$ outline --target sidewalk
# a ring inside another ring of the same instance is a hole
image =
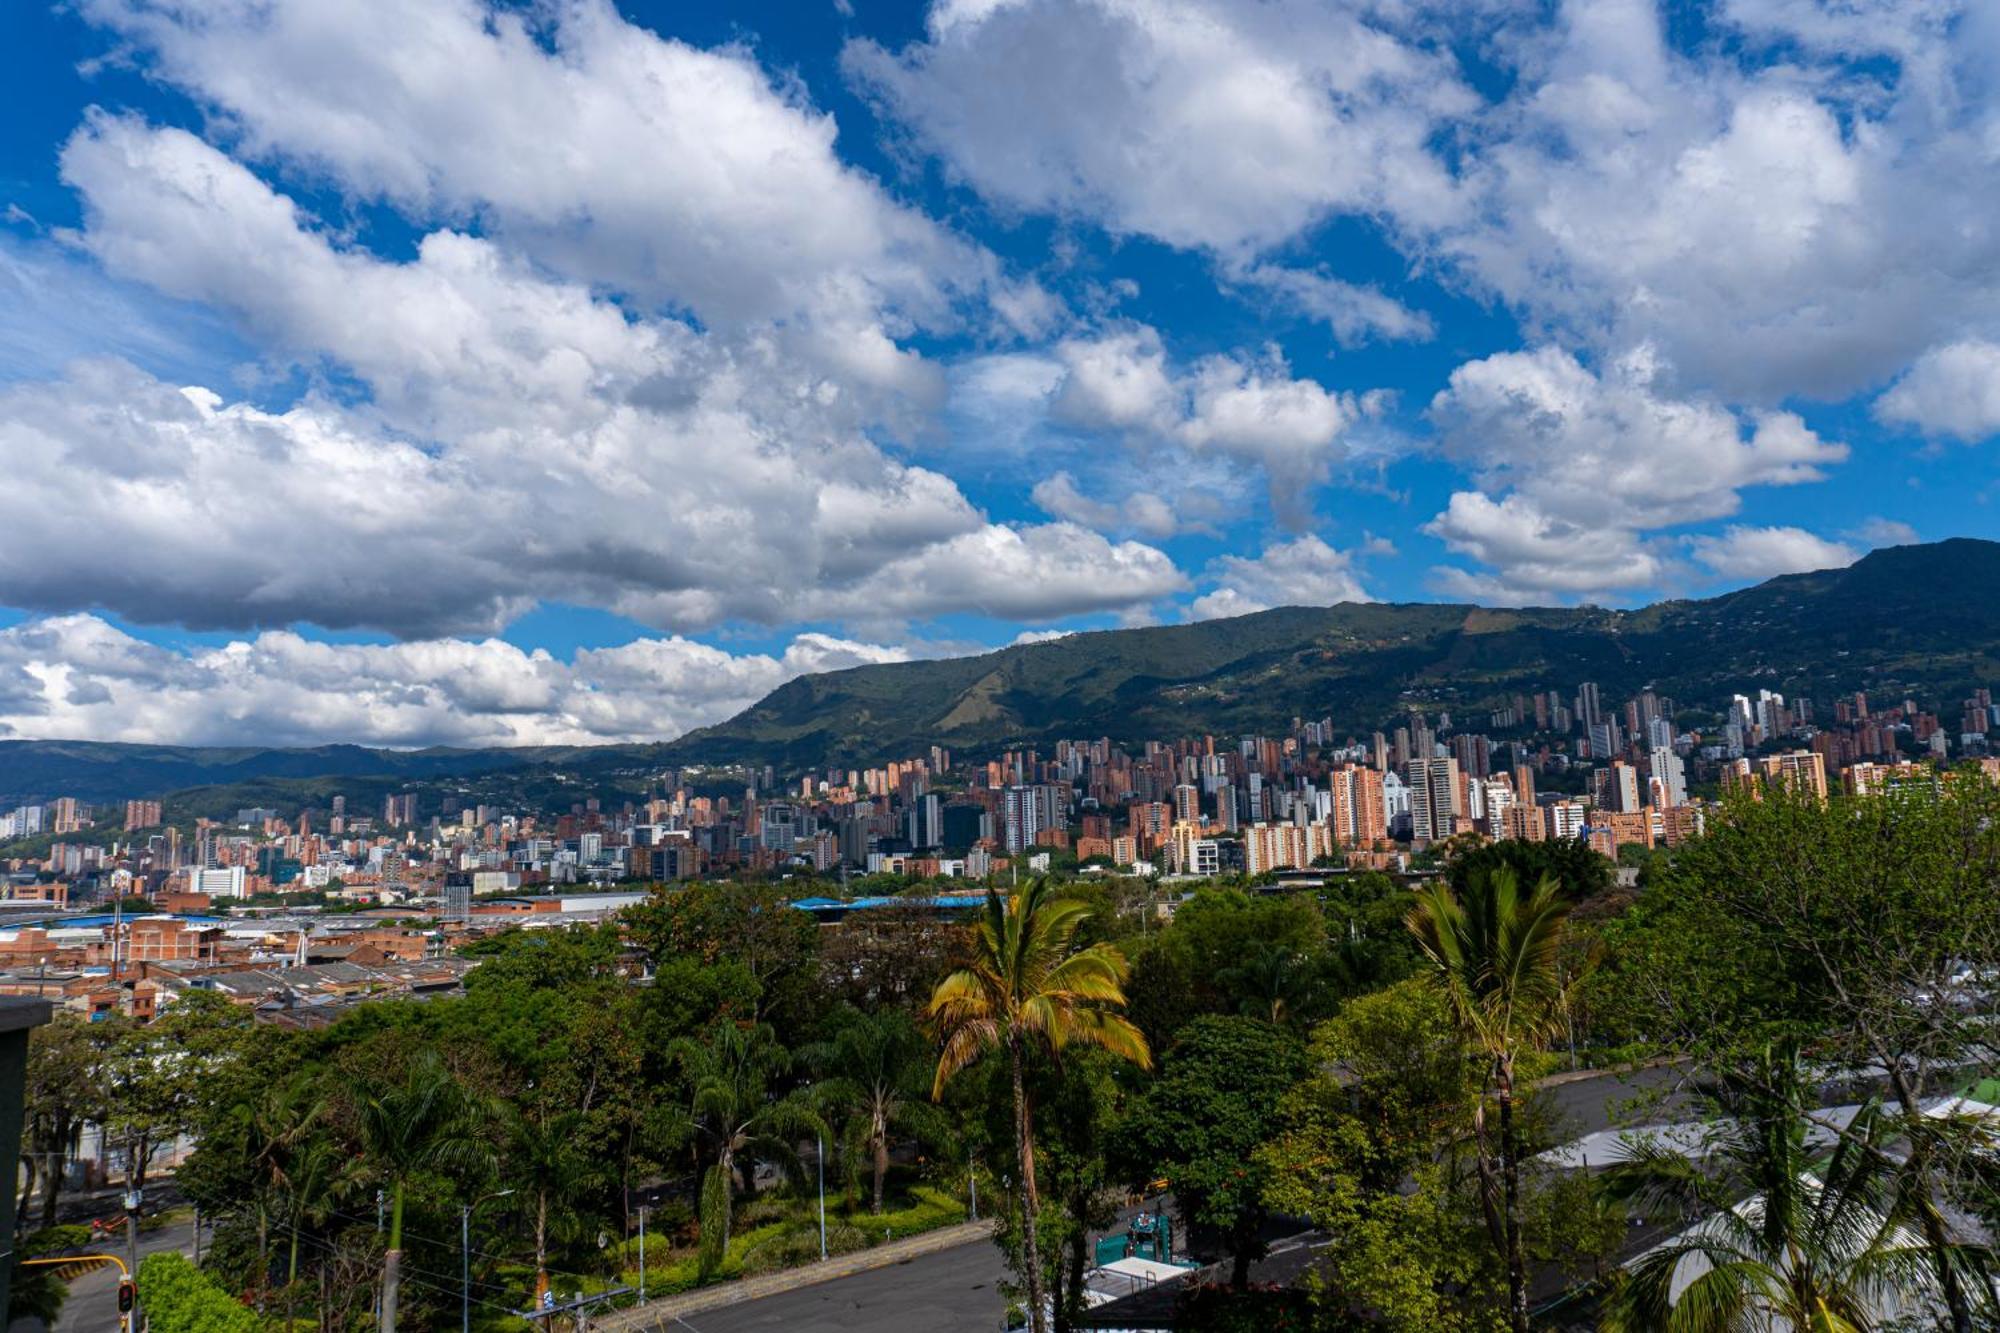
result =
[[[958,1224],[800,1267],[701,1288],[593,1318],[592,1327],[605,1333],[669,1333],[677,1319],[690,1314],[763,1298],[901,1263],[917,1257],[991,1238],[993,1223],[989,1220]]]

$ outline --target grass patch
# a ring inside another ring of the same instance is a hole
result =
[[[705,1283],[700,1277],[697,1254],[692,1246],[670,1246],[659,1236],[648,1236],[647,1296],[675,1294],[701,1286],[805,1265],[819,1261],[818,1205],[815,1196],[765,1194],[742,1210],[721,1264]],[[965,1203],[929,1185],[918,1185],[908,1190],[900,1205],[875,1216],[862,1203],[828,1199],[827,1248],[830,1257],[921,1234],[967,1220]],[[635,1236],[616,1248],[617,1260],[623,1270],[620,1281],[636,1287],[638,1278],[638,1242]]]

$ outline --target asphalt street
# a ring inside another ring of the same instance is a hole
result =
[[[677,1333],[750,1333],[754,1330],[787,1330],[804,1333],[862,1330],[920,1333],[949,1328],[974,1333],[1002,1331],[1005,1302],[996,1288],[1004,1273],[1000,1252],[990,1241],[979,1241],[849,1277],[748,1303],[698,1313],[674,1325]]]
[[[54,1327],[54,1333],[115,1333],[119,1325],[116,1301],[118,1270],[111,1265],[102,1265],[72,1281],[69,1295]],[[162,1250],[192,1251],[193,1230],[191,1221],[184,1220],[151,1232],[141,1231],[139,1245],[141,1256]],[[127,1253],[122,1235],[103,1248],[122,1257]]]

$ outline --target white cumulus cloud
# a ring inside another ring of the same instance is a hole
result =
[[[1734,580],[1755,581],[1785,574],[1846,567],[1860,557],[1861,552],[1843,543],[1829,540],[1795,526],[1755,527],[1732,525],[1716,536],[1696,536],[1688,540],[1695,559],[1719,576]]]
[[[270,631],[214,647],[171,649],[136,639],[93,615],[75,614],[32,620],[0,631],[0,735],[17,738],[92,739],[174,744],[259,743],[301,745],[341,742],[388,746],[558,744],[663,740],[732,715],[799,673],[905,659],[904,650],[814,634],[799,634],[780,655],[731,653],[679,637],[644,639],[613,648],[579,650],[568,662],[495,639],[420,640],[389,645],[316,642],[287,631]]]
[[[1927,433],[1976,442],[2000,433],[2000,344],[1973,338],[1931,349],[1918,358],[1909,371],[1875,402],[1875,412],[1882,420],[1915,427]]]
[[[1256,557],[1228,555],[1212,561],[1204,574],[1215,586],[1189,604],[1188,618],[1203,620],[1247,614],[1282,605],[1321,606],[1374,600],[1362,585],[1356,565],[1356,552],[1337,550],[1315,535],[1308,534],[1294,540],[1269,545]]]

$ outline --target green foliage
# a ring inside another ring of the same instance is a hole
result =
[[[2000,788],[1976,773],[1961,773],[1934,796],[1837,797],[1825,803],[1783,788],[1731,799],[1704,837],[1683,846],[1629,918],[1605,930],[1615,954],[1599,1003],[1626,1032],[1687,1056],[1725,1080],[1762,1066],[1768,1050],[1799,1049],[1838,1068],[1882,1069],[1891,1105],[1911,1141],[1896,1173],[1911,1198],[1957,1198],[1978,1211],[1987,1187],[1968,1188],[1958,1166],[1967,1156],[1930,1135],[1922,1104],[1946,1077],[1956,1080],[1993,1069],[1985,1008],[1964,974],[1968,960],[2000,959]],[[1958,1329],[1973,1328],[1972,1300],[1985,1283],[1967,1280],[1949,1260],[1952,1240],[1942,1219],[1927,1211],[1918,1216],[1929,1263]]]
[[[89,1023],[72,1013],[59,1010],[51,1022],[31,1030],[24,1081],[22,1160],[29,1179],[24,1201],[31,1200],[37,1182],[41,1188],[40,1220],[44,1228],[53,1225],[59,1201],[63,1163],[86,1119],[102,1118],[107,1109],[102,1096],[106,1047]],[[28,1220],[24,1206],[23,1225]]]
[[[674,1137],[693,1140],[707,1166],[703,1177],[701,1201],[702,1277],[712,1276],[726,1252],[732,1220],[736,1170],[741,1162],[748,1185],[758,1158],[782,1164],[797,1179],[798,1165],[793,1145],[803,1136],[824,1134],[824,1126],[800,1092],[775,1096],[773,1085],[789,1071],[793,1060],[769,1027],[722,1020],[714,1024],[703,1041],[684,1038],[674,1044],[672,1056],[691,1091],[687,1110],[677,1118]]]
[[[510,929],[474,940],[459,951],[462,955],[482,962],[466,979],[467,991],[511,985],[547,990],[618,975],[623,950],[617,927],[606,925],[597,927],[555,930]]]
[[[87,1226],[58,1224],[24,1234],[17,1244],[10,1278],[9,1307],[10,1320],[39,1319],[46,1325],[54,1326],[69,1292],[68,1285],[56,1267],[43,1265],[23,1266],[17,1261],[81,1250],[91,1244],[92,1234]]]
[[[1129,1109],[1119,1131],[1117,1157],[1135,1188],[1160,1175],[1167,1178],[1188,1219],[1221,1232],[1237,1266],[1232,1285],[1243,1286],[1248,1264],[1263,1253],[1258,1234],[1267,1213],[1267,1166],[1254,1158],[1285,1096],[1307,1071],[1304,1045],[1286,1031],[1260,1019],[1205,1015],[1182,1027],[1174,1046],[1164,1055],[1159,1076]]]
[[[1317,902],[1304,896],[1248,894],[1239,889],[1203,888],[1177,909],[1171,926],[1146,942],[1135,958],[1130,990],[1132,1015],[1155,1047],[1168,1046],[1182,1024],[1201,1014],[1239,1013],[1307,1022],[1322,1015],[1337,995],[1326,949],[1326,924]]]
[[[1479,843],[1453,855],[1447,867],[1447,879],[1455,891],[1463,895],[1476,879],[1503,868],[1512,870],[1519,884],[1534,884],[1546,878],[1555,881],[1567,901],[1574,904],[1610,891],[1615,883],[1615,864],[1579,839],[1540,841],[1508,839]]]
[[[1605,929],[1612,956],[1599,1001],[1623,1032],[1727,1066],[1775,1045],[1798,1042],[1859,1062],[1902,1055],[1936,1067],[1977,1041],[1980,1019],[1929,998],[1953,993],[1951,978],[1965,958],[2000,958],[2000,788],[1977,778],[1952,781],[1939,800],[1837,797],[1824,803],[1782,790],[1730,801],[1703,837],[1680,848],[1657,884],[1626,918]]]
[[[668,959],[691,959],[708,966],[726,962],[745,970],[756,986],[750,1017],[784,1022],[788,1027],[807,1027],[812,1012],[817,969],[818,927],[811,915],[790,907],[791,890],[775,882],[703,881],[681,886],[661,886],[647,902],[626,910],[624,925],[631,940],[657,967]]]
[[[1285,1096],[1268,1140],[1254,1154],[1268,1174],[1265,1195],[1271,1207],[1309,1219],[1333,1236],[1320,1302],[1330,1313],[1362,1308],[1377,1311],[1381,1325],[1394,1330],[1481,1330],[1496,1327],[1504,1319],[1494,1292],[1500,1269],[1456,1168],[1456,1147],[1468,1133],[1482,1080],[1437,989],[1419,979],[1349,1002],[1337,1017],[1315,1028],[1308,1057],[1312,1072]]]
[[[968,965],[940,980],[926,1010],[942,1042],[932,1093],[938,1096],[955,1077],[984,1063],[989,1053],[1004,1053],[1012,1085],[1005,1099],[1010,1105],[1020,1231],[1015,1268],[1024,1277],[1030,1327],[1040,1333],[1046,1323],[1044,1253],[1038,1234],[1041,1206],[1034,1160],[1034,1109],[1026,1087],[1030,1064],[1073,1050],[1095,1048],[1142,1068],[1151,1065],[1151,1051],[1142,1034],[1122,1014],[1127,967],[1122,952],[1106,941],[1085,942],[1081,937],[1094,914],[1090,902],[1053,892],[1046,879],[1038,878],[1004,898],[989,888],[985,909],[973,934]],[[989,1107],[1004,1099],[989,1095]]]
[[[1957,1242],[1938,1252],[1925,1244],[1923,1217],[1934,1205],[1928,1195],[1904,1188],[1894,1151],[1906,1128],[1876,1100],[1865,1103],[1826,1153],[1810,1145],[1819,1100],[1793,1049],[1767,1053],[1730,1082],[1729,1096],[1735,1114],[1712,1125],[1701,1163],[1673,1148],[1641,1140],[1603,1175],[1603,1188],[1610,1197],[1637,1205],[1659,1223],[1680,1230],[1639,1260],[1615,1291],[1602,1326],[1610,1333],[1669,1328],[1709,1333],[1747,1327],[1862,1329],[1881,1326],[1895,1311],[1884,1298],[1890,1291],[1937,1291],[1945,1268],[1962,1273],[1977,1293],[1986,1328],[1997,1313],[1990,1298],[1991,1250],[1981,1242]],[[1703,1277],[1679,1290],[1683,1264],[1691,1260],[1709,1268]]]
[[[1480,1180],[1480,1198],[1490,1237],[1507,1271],[1511,1322],[1516,1333],[1528,1333],[1527,1272],[1521,1210],[1521,1163],[1526,1154],[1516,1112],[1518,1062],[1557,1030],[1565,1010],[1565,977],[1561,963],[1565,909],[1558,880],[1547,874],[1524,892],[1512,865],[1502,864],[1476,868],[1460,891],[1442,883],[1419,890],[1409,925],[1430,963],[1425,974],[1444,1000],[1453,1022],[1469,1046],[1487,1061],[1498,1112],[1497,1134],[1483,1133],[1483,1103],[1477,1107],[1476,1161]]]
[[[169,1251],[150,1254],[140,1264],[137,1281],[140,1301],[152,1333],[258,1333],[262,1322],[179,1253]]]
[[[830,1022],[831,1039],[801,1050],[801,1061],[822,1080],[813,1091],[813,1099],[824,1118],[838,1128],[850,1162],[865,1154],[872,1182],[871,1210],[881,1212],[892,1137],[902,1132],[935,1144],[946,1132],[941,1116],[925,1099],[934,1081],[935,1061],[929,1041],[906,1012],[891,1008],[872,1015],[849,1007],[837,1012]]]

